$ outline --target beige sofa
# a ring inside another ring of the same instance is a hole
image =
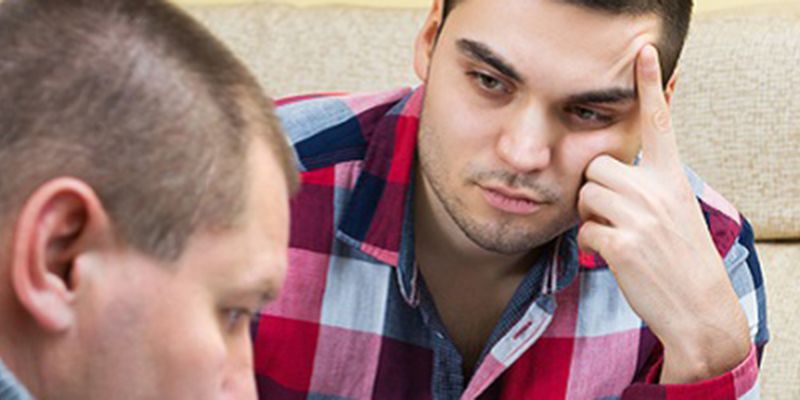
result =
[[[796,1],[772,8],[748,8],[697,15],[682,66],[682,73],[674,108],[684,159],[721,192],[735,203],[752,222],[759,241],[758,248],[765,272],[772,339],[765,356],[761,381],[763,399],[800,399],[800,266],[800,148],[800,39],[800,2]],[[188,9],[203,21],[236,51],[253,70],[272,95],[281,96],[312,91],[370,91],[417,83],[411,69],[411,47],[414,36],[424,17],[425,10],[383,10],[341,7],[323,8],[301,8],[263,4],[232,6],[193,6]]]

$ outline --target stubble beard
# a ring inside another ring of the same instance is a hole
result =
[[[576,217],[568,210],[560,210],[555,220],[546,221],[543,225],[534,226],[521,220],[520,216],[503,215],[493,219],[484,221],[479,220],[447,185],[449,172],[442,164],[444,150],[438,141],[436,133],[425,122],[424,111],[420,123],[418,154],[419,167],[422,175],[428,182],[436,198],[442,205],[447,214],[465,236],[477,246],[486,251],[506,255],[512,255],[528,252],[549,242],[572,226]],[[464,182],[470,183],[470,178],[491,175],[501,175],[508,176],[513,174],[475,171],[468,172],[468,179],[459,178],[454,184],[460,185]],[[556,194],[548,193],[550,202],[545,207],[563,207]],[[515,177],[511,182],[530,179]]]

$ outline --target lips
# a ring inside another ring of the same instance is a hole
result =
[[[508,213],[520,215],[527,215],[537,212],[543,204],[532,197],[532,196],[500,187],[481,187],[482,192],[485,199],[489,205],[495,208]]]

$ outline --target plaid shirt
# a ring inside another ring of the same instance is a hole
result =
[[[736,210],[692,173],[688,172],[715,242],[749,322],[754,345],[748,357],[740,365],[722,376],[690,385],[658,385],[663,350],[657,339],[628,305],[611,272],[599,257],[578,252],[574,228],[553,242],[513,296],[469,381],[461,375],[460,356],[443,328],[414,261],[412,217],[410,204],[417,132],[423,88],[364,95],[324,95],[293,98],[279,102],[278,113],[293,144],[303,179],[303,188],[293,201],[289,268],[284,290],[278,300],[265,308],[253,326],[255,367],[259,394],[264,399],[454,399],[491,398],[584,399],[607,398],[640,399],[758,399],[757,379],[761,350],[768,339],[763,281],[750,226]]]
[[[0,359],[0,400],[31,400],[32,398],[26,389],[7,368]]]

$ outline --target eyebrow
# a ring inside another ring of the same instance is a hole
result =
[[[257,294],[261,302],[266,303],[270,302],[276,299],[280,292],[280,288],[276,287],[273,280],[269,276],[264,276],[249,282],[246,286],[242,288],[241,293],[250,295]]]
[[[573,95],[568,97],[567,102],[573,104],[599,104],[622,103],[636,100],[638,96],[636,89],[618,88],[612,88],[610,89],[606,89],[586,92]]]
[[[469,39],[461,39],[457,41],[457,47],[466,55],[476,61],[487,64],[509,78],[519,83],[524,83],[524,80],[518,71],[500,56],[493,51],[489,46],[483,43]],[[568,98],[568,103],[577,104],[604,104],[623,103],[636,100],[638,97],[636,89],[632,88],[612,88],[606,89],[590,91],[573,95]]]
[[[270,280],[270,283],[262,287],[261,293],[261,297],[263,302],[270,302],[275,300],[278,296],[280,292],[280,288],[276,287]]]
[[[487,64],[510,79],[523,84],[524,80],[519,72],[500,56],[490,49],[489,46],[483,43],[468,39],[458,39],[457,46],[462,53],[476,61]]]

